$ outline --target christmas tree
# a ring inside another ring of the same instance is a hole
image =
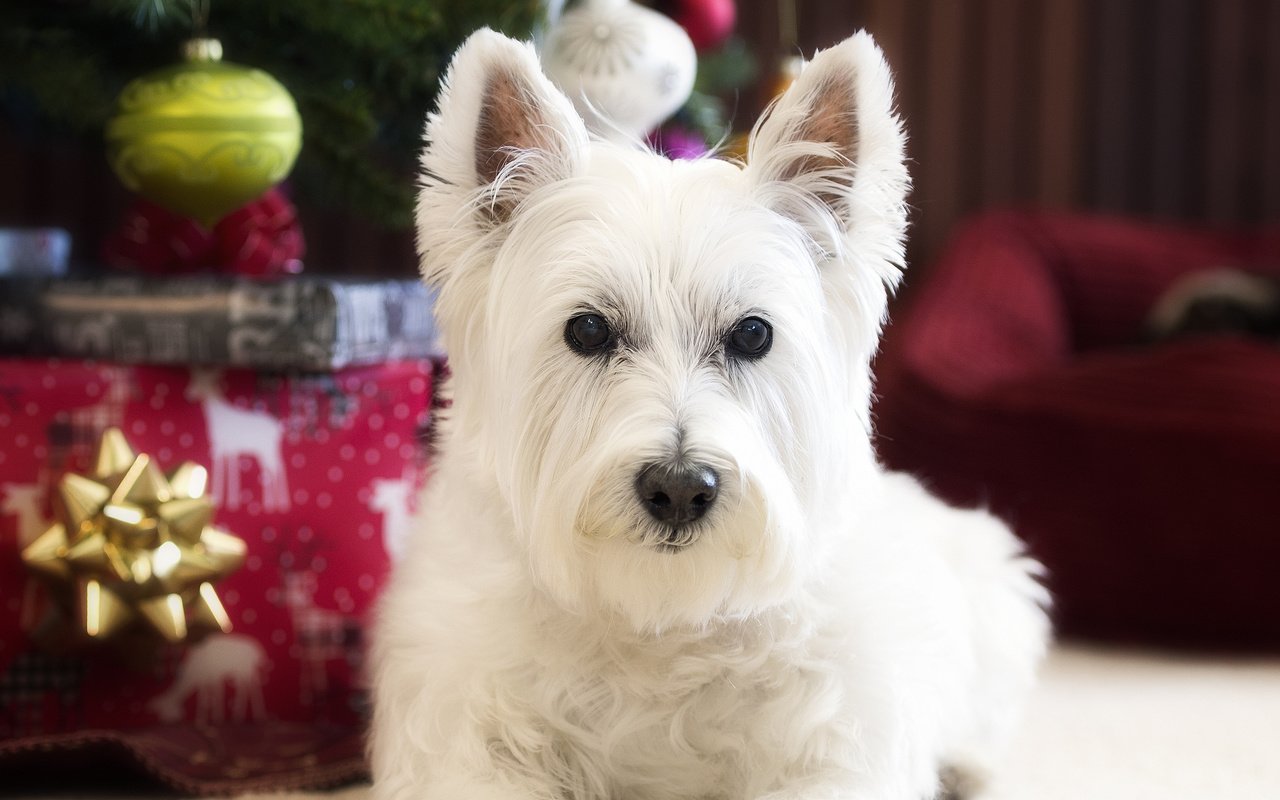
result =
[[[299,193],[318,203],[339,203],[391,226],[407,225],[411,217],[413,164],[421,143],[423,116],[433,105],[441,76],[455,48],[476,28],[486,26],[526,39],[542,16],[541,0],[240,0],[53,0],[37,3],[7,3],[0,6],[0,51],[11,54],[0,62],[0,99],[12,114],[33,108],[40,118],[98,138],[121,88],[136,76],[178,60],[181,43],[197,35],[220,39],[227,59],[261,68],[281,81],[294,96],[304,122],[304,145],[293,180]]]
[[[53,0],[0,6],[0,50],[17,55],[0,61],[0,105],[7,113],[81,132],[88,140],[99,140],[121,88],[138,76],[177,61],[184,41],[206,36],[220,40],[225,59],[264,70],[282,82],[295,99],[303,121],[303,148],[290,181],[309,205],[341,205],[392,228],[411,223],[415,166],[425,114],[434,104],[440,78],[457,46],[474,30],[485,25],[517,38],[531,38],[551,3],[539,0],[124,0]],[[730,135],[724,99],[754,78],[754,63],[740,39],[729,38],[735,8],[733,0],[651,0],[646,3],[671,16],[689,31],[700,53],[694,94],[665,130],[715,147]]]

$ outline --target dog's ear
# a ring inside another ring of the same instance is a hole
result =
[[[846,241],[886,248],[891,260],[900,261],[901,240],[906,226],[905,197],[910,185],[904,159],[905,137],[900,119],[893,110],[893,80],[882,53],[869,35],[862,31],[834,47],[818,53],[784,94],[765,112],[752,134],[746,170],[763,202],[802,224],[818,245],[833,254],[843,251]]]
[[[480,233],[506,222],[524,197],[539,186],[571,176],[588,141],[585,126],[567,98],[543,75],[533,46],[513,40],[486,28],[473,33],[456,53],[444,79],[437,111],[428,116],[417,217],[419,241],[427,280],[433,280],[433,264],[453,263],[452,254],[439,251],[452,243],[446,233]]]

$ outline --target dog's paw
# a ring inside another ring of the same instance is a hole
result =
[[[989,776],[985,770],[956,765],[947,765],[942,768],[939,775],[940,788],[932,800],[977,800],[982,794],[989,782]]]

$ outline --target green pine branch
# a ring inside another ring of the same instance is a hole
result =
[[[294,175],[299,201],[338,202],[369,218],[397,227],[411,223],[413,185],[424,117],[434,105],[440,79],[452,53],[475,28],[486,25],[518,37],[528,37],[543,12],[540,0],[77,0],[73,2],[0,3],[0,52],[19,56],[0,59],[0,110],[8,102],[37,107],[47,120],[73,131],[99,132],[111,114],[114,99],[129,80],[178,60],[181,42],[195,35],[194,19],[205,18],[206,34],[222,41],[225,60],[259,67],[278,78],[293,94],[303,118],[304,144]]]

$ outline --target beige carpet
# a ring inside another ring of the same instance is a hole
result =
[[[1007,800],[1280,800],[1280,659],[1254,660],[1197,658],[1063,646],[1050,658],[1018,739],[992,798]]]
[[[1058,648],[1049,659],[1021,732],[990,800],[1280,800],[1280,660],[1212,659],[1067,646]],[[326,794],[287,796],[317,800],[367,800],[368,787],[355,787]]]
[[[1218,659],[1066,646],[1056,649],[1045,666],[1022,730],[990,800],[1280,800],[1280,659]],[[336,800],[365,800],[367,789],[360,787],[329,796]]]

